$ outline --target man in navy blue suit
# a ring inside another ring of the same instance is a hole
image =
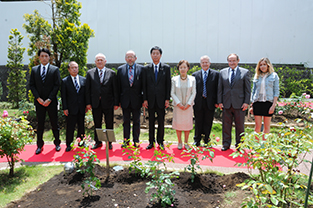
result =
[[[140,129],[140,117],[142,104],[143,100],[142,97],[143,89],[142,70],[143,66],[134,62],[138,59],[134,51],[131,50],[126,52],[125,59],[127,63],[119,67],[118,68],[117,76],[117,80],[119,92],[119,102],[123,112],[123,128],[124,142],[121,148],[125,148],[128,144],[130,139],[130,126],[131,116],[132,114],[133,126],[133,138],[134,146],[138,146],[139,141]]]
[[[157,114],[158,127],[157,134],[157,141],[159,145],[160,149],[164,149],[164,128],[165,108],[169,107],[170,94],[171,88],[171,75],[170,66],[166,64],[160,62],[162,54],[162,50],[159,46],[154,46],[150,51],[150,53],[153,63],[152,63],[144,67],[144,91],[143,95],[144,99],[144,107],[148,108],[149,116],[149,144],[145,149],[150,149],[154,147],[155,139],[155,121],[156,119],[155,114]]]
[[[70,75],[66,77],[62,80],[61,90],[62,104],[63,111],[66,117],[67,126],[66,131],[66,146],[67,146],[65,151],[67,152],[71,150],[71,144],[73,140],[75,127],[77,123],[77,137],[83,138],[85,133],[85,127],[84,123],[86,106],[85,97],[85,92],[86,78],[78,75],[78,65],[75,61],[71,61],[68,65],[68,70]]]

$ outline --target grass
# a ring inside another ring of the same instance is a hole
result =
[[[58,174],[63,170],[63,166],[44,166],[41,165],[37,166],[23,166],[15,169],[15,173],[14,177],[9,177],[8,170],[0,170],[0,207],[4,207],[10,202],[14,200],[20,199],[24,194],[34,189],[40,185],[44,183],[54,176]]]

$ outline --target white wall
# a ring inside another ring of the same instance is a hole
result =
[[[312,51],[313,47],[313,0],[307,0],[195,0],[104,0],[81,0],[82,5],[81,14],[81,23],[87,23],[95,32],[95,37],[90,40],[88,55],[88,63],[93,63],[94,57],[99,51],[107,55],[108,63],[120,63],[125,62],[124,55],[127,50],[132,49],[137,53],[138,62],[150,62],[149,49],[156,44],[163,49],[162,61],[170,63],[185,59],[191,62],[198,62],[200,57],[205,54],[209,55],[214,63],[225,63],[228,53],[238,53],[242,63],[255,63],[262,57],[266,56],[274,63],[304,63],[309,67],[313,67]],[[33,13],[33,9],[38,9],[41,14],[48,18],[51,12],[49,6],[43,2],[32,2],[15,2],[8,3],[0,2],[0,65],[5,65],[6,61],[9,31],[13,28],[17,28],[26,36],[25,31],[22,27],[24,13]],[[24,47],[28,46],[28,38],[24,38]],[[25,56],[24,64],[28,64],[28,57]]]

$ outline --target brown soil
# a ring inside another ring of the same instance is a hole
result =
[[[146,183],[149,179],[138,176],[132,172],[130,174],[127,168],[117,172],[112,169],[109,177],[107,179],[105,167],[97,165],[94,172],[101,181],[101,188],[93,192],[93,196],[83,198],[81,184],[85,176],[75,172],[65,176],[63,172],[55,176],[47,182],[41,185],[35,190],[25,195],[18,201],[12,202],[7,206],[8,208],[19,207],[81,207],[116,207],[155,208],[161,206],[155,200],[150,202],[151,193],[145,194]],[[237,173],[229,175],[219,176],[215,174],[204,174],[196,176],[194,183],[191,183],[191,173],[182,172],[178,179],[171,179],[175,185],[174,190],[176,191],[175,198],[174,207],[202,207],[213,208],[220,207],[222,203],[224,207],[239,207],[244,197],[245,193],[241,192],[242,196],[236,196],[234,201],[228,205],[224,203],[224,194],[226,191],[237,190],[236,184],[241,183],[250,176],[243,173]]]

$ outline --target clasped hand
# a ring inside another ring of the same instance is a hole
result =
[[[188,104],[185,106],[180,103],[177,105],[181,110],[186,110],[191,106]]]

